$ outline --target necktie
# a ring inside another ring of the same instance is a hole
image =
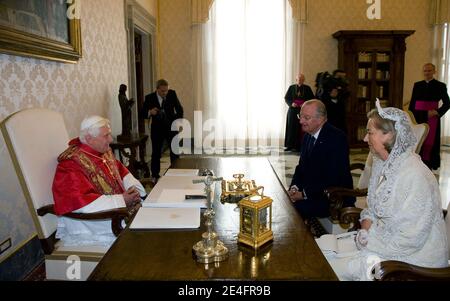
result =
[[[162,98],[161,107],[160,114],[162,119],[164,120],[166,118],[165,111],[164,106],[165,108],[166,97],[164,97]]]
[[[311,154],[316,140],[314,136],[310,136],[309,143],[308,142],[307,152],[309,156]]]

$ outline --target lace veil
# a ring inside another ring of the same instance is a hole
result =
[[[414,152],[415,147],[417,143],[417,139],[413,132],[410,119],[407,113],[397,108],[390,107],[386,108],[382,108],[378,99],[376,105],[379,115],[384,119],[388,119],[395,122],[396,138],[394,145],[386,161],[374,156],[372,175],[369,183],[368,196],[369,206],[373,209],[375,214],[379,217],[390,216],[392,207],[387,204],[393,191],[393,186],[397,178],[399,169],[405,159]],[[377,191],[377,187],[383,183],[383,188]]]

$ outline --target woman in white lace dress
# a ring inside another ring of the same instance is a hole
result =
[[[374,156],[373,168],[368,190],[368,208],[361,212],[361,229],[356,237],[356,244],[360,253],[349,261],[346,278],[354,280],[368,280],[373,278],[370,272],[375,263],[386,260],[397,260],[425,267],[448,267],[448,245],[446,231],[442,211],[439,188],[435,177],[414,151],[416,140],[411,127],[410,120],[404,111],[394,108],[381,108],[377,102],[377,110],[372,110],[368,115],[368,131],[364,141],[368,143],[370,150]]]

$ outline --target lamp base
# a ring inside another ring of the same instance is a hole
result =
[[[197,262],[204,263],[208,263],[224,261],[228,258],[228,250],[225,246],[221,241],[217,239],[217,235],[214,231],[210,233],[206,232],[202,234],[202,241],[197,242],[193,247],[193,254],[195,255]]]

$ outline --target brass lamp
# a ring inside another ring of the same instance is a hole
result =
[[[273,239],[272,224],[272,198],[263,195],[263,188],[262,186],[258,188],[258,190],[262,188],[261,194],[258,193],[244,198],[239,202],[240,212],[240,230],[238,236],[238,240],[239,242],[250,246],[256,249]]]

